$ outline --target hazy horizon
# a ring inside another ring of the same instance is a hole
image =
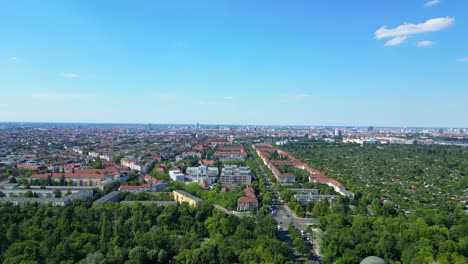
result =
[[[397,126],[375,125],[336,125],[306,124],[305,125],[299,124],[288,124],[284,125],[276,124],[247,124],[225,123],[198,123],[201,126],[249,126],[272,127],[302,127],[325,128],[365,128],[369,127],[378,128],[404,128],[411,129],[415,128],[419,129],[423,128],[436,129],[468,129],[468,127],[448,127],[426,126]],[[149,126],[147,125],[156,126],[196,126],[197,123],[155,123],[150,122],[144,123],[106,122],[73,122],[37,121],[4,121],[0,120],[0,124],[48,124],[52,125],[55,124],[78,125],[126,125]]]

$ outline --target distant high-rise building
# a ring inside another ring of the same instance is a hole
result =
[[[341,137],[342,133],[341,135],[341,130],[337,128],[335,128],[334,132],[334,136],[337,137]]]
[[[367,130],[369,132],[373,132],[374,131],[374,127],[373,126],[369,126]]]
[[[196,128],[195,126],[196,130],[198,130],[200,129],[200,127],[199,123],[196,123]]]

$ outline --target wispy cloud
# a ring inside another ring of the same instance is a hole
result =
[[[62,73],[61,76],[67,78],[79,78],[80,76],[79,74],[73,73]]]
[[[224,98],[223,96],[224,100],[232,100],[235,98],[232,96],[224,96]]]
[[[376,30],[374,34],[375,38],[379,40],[385,38],[393,38],[385,43],[386,46],[390,46],[397,45],[402,43],[410,36],[414,34],[419,34],[423,33],[439,31],[451,26],[454,25],[455,18],[446,17],[444,18],[438,18],[430,19],[422,23],[416,24],[411,24],[405,23],[394,28],[388,28],[384,26]]]
[[[408,37],[406,36],[399,36],[397,37],[396,37],[392,39],[391,39],[384,44],[384,46],[393,46],[398,45],[404,42]]]
[[[420,47],[428,47],[433,45],[435,43],[431,41],[419,41],[418,43],[417,41],[417,46]]]
[[[434,0],[427,2],[423,5],[426,7],[431,7],[436,5],[440,3],[440,0]]]
[[[92,93],[64,93],[46,92],[34,92],[36,93],[31,93],[31,97],[36,98],[68,98],[72,99],[83,98],[95,97],[96,95]]]
[[[468,62],[468,57],[464,57],[462,58],[458,58],[457,61],[460,62]]]

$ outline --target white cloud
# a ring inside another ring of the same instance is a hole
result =
[[[417,41],[417,46],[420,47],[428,47],[433,45],[435,43],[431,41],[419,41],[418,43]]]
[[[79,74],[73,73],[62,73],[61,75],[66,78],[79,78],[80,76]]]
[[[38,93],[33,93],[32,92],[31,97],[36,98],[69,98],[73,99],[80,98],[85,98],[94,97],[97,95],[90,93],[64,93],[46,92],[36,92]]]
[[[224,96],[224,100],[232,100],[235,98],[232,96]]]
[[[462,58],[458,58],[457,61],[460,62],[468,62],[468,57],[464,57]]]
[[[393,46],[398,45],[404,42],[408,37],[406,36],[398,36],[388,41],[383,45],[385,46]]]
[[[430,7],[436,5],[440,3],[440,0],[434,0],[427,2],[423,5],[426,7]]]
[[[430,19],[422,23],[418,24],[411,24],[405,23],[394,28],[388,29],[385,25],[374,32],[375,38],[379,40],[385,38],[394,38],[386,43],[386,46],[397,45],[403,42],[408,37],[411,35],[416,34],[439,31],[453,25],[455,21],[455,18],[446,17],[444,18],[438,18]]]

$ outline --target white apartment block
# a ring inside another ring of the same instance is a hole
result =
[[[188,167],[186,171],[186,176],[193,182],[202,183],[202,182],[210,185],[215,183],[216,179],[218,176],[219,172],[218,168],[214,167],[210,167],[203,165],[202,166],[196,167]]]
[[[171,170],[170,172],[169,170],[169,175],[172,180],[175,181],[179,181],[184,182],[185,180],[185,174],[184,174],[179,170]]]
[[[250,185],[252,180],[252,178],[250,170],[248,167],[239,167],[235,165],[226,165],[222,170],[220,180],[223,185],[232,185],[243,184]]]
[[[136,160],[130,157],[126,157],[121,159],[121,165],[127,167],[128,167],[132,170],[135,170],[140,172],[144,172],[146,169],[147,168],[136,161]]]

